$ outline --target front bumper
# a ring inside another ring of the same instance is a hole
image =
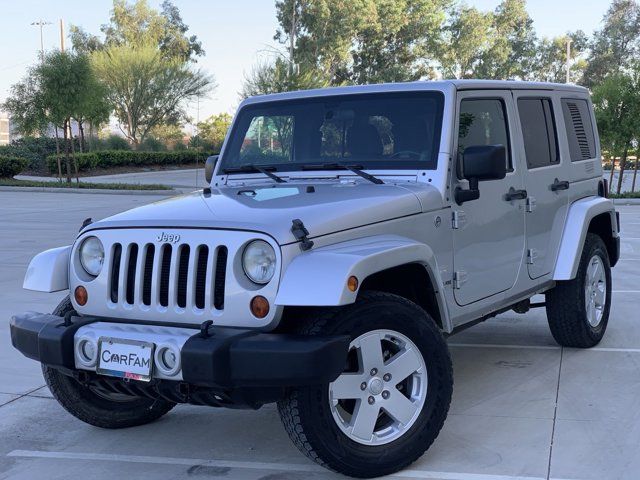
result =
[[[10,324],[12,345],[26,356],[48,366],[60,369],[72,375],[91,381],[105,380],[109,383],[134,383],[141,389],[155,388],[162,383],[171,384],[184,394],[187,402],[190,391],[203,388],[218,392],[246,389],[271,391],[286,388],[327,383],[335,380],[344,369],[349,343],[349,336],[312,336],[266,333],[255,330],[224,327],[210,327],[208,337],[195,330],[181,348],[182,378],[180,382],[155,379],[149,384],[104,377],[91,372],[82,371],[77,367],[74,352],[74,336],[81,327],[96,322],[124,323],[113,319],[85,317],[71,317],[68,322],[60,316],[30,312],[12,317]]]

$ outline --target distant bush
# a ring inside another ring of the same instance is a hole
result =
[[[139,149],[144,151],[153,152],[167,151],[167,146],[162,141],[152,137],[148,137],[140,144]]]
[[[0,178],[11,178],[15,175],[20,173],[27,168],[29,162],[25,159],[17,157],[5,156],[0,155]]]
[[[76,154],[76,159],[80,173],[99,168],[104,168],[142,166],[160,166],[192,164],[198,162],[203,162],[209,154],[193,151],[194,150],[174,152],[149,152],[115,150],[111,151],[97,151],[89,153]],[[48,168],[51,173],[57,173],[57,159],[56,155],[52,155],[47,158]],[[61,160],[64,174],[65,171],[65,160],[63,156]]]
[[[131,150],[130,145],[126,139],[118,135],[112,134],[105,138],[97,139],[93,139],[91,142],[91,151],[112,150]]]

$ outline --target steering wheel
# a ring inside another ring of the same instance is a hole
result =
[[[397,152],[396,152],[391,155],[390,158],[393,158],[405,156],[411,156],[420,157],[421,153],[415,151],[409,150],[402,150]]]

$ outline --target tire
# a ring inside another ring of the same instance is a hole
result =
[[[121,394],[114,394],[81,384],[74,377],[67,375],[56,369],[42,365],[43,374],[47,385],[54,397],[63,408],[77,418],[88,424],[103,428],[114,429],[143,425],[156,420],[171,410],[176,404],[160,399],[152,399]],[[55,315],[62,316],[74,308],[67,296],[54,311]]]
[[[586,238],[576,277],[574,280],[558,282],[554,288],[546,293],[546,309],[549,326],[552,334],[557,343],[562,346],[577,348],[589,348],[598,344],[604,336],[608,323],[612,294],[611,269],[607,250],[602,238],[589,232]],[[590,276],[593,271],[600,272],[595,280]],[[593,292],[594,296],[591,304],[587,302]]]
[[[376,292],[364,292],[355,304],[340,309],[322,310],[298,329],[298,333],[313,335],[347,334],[351,336],[352,344],[345,373],[330,384],[292,389],[284,399],[278,403],[278,409],[284,426],[292,441],[302,453],[322,466],[349,476],[367,478],[391,474],[406,467],[423,455],[437,437],[446,419],[451,399],[453,383],[452,365],[446,342],[434,321],[421,307],[399,296]],[[404,379],[402,373],[389,380],[384,374],[397,371],[396,355],[408,352],[410,347],[412,352],[412,357],[421,367],[416,370]],[[374,377],[367,367],[374,364],[366,359],[364,346],[379,338],[384,361]],[[391,401],[406,405],[407,397],[412,397],[412,418],[404,426],[385,410],[385,405],[393,412]],[[373,407],[379,408],[379,413],[371,415],[373,432],[367,441],[368,429],[364,435],[356,435],[357,412],[364,411],[363,415]],[[360,400],[335,400],[343,379],[354,383],[349,395],[361,395]],[[353,427],[350,434],[344,417],[349,417],[350,410]],[[362,377],[352,381],[348,374],[357,370]],[[379,393],[379,380],[382,376],[383,392]],[[353,393],[366,385],[364,392]],[[366,378],[360,385],[360,378]]]

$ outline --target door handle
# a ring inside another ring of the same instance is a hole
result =
[[[570,188],[570,184],[569,181],[561,181],[556,178],[551,186],[551,191],[555,191],[566,190]]]
[[[517,190],[512,187],[511,187],[504,197],[505,201],[506,201],[510,202],[514,200],[519,200],[526,199],[528,195],[528,194],[526,190]]]

